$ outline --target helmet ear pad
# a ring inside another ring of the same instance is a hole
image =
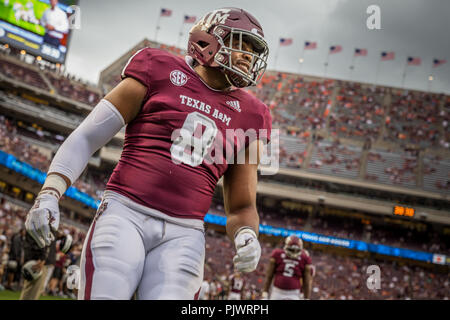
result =
[[[202,65],[213,67],[220,67],[214,60],[216,53],[220,50],[221,46],[219,42],[215,36],[199,31],[193,31],[190,36],[190,40],[188,50],[189,54],[197,57],[197,61]]]

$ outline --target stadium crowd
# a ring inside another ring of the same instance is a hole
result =
[[[58,76],[57,74],[49,72],[45,74],[50,81],[52,85],[57,91],[61,95],[71,99],[77,101],[93,106],[100,100],[100,94],[89,89],[87,87],[85,84],[79,83],[71,79],[64,76]]]
[[[308,249],[316,270],[313,282],[312,299],[336,299],[340,300],[367,299],[449,299],[450,276],[426,268],[408,265],[404,262],[394,262],[340,255]],[[27,210],[1,197],[0,204],[0,251],[1,263],[0,270],[1,288],[19,291],[23,282],[20,271],[20,266],[25,262],[20,260],[24,256],[20,249],[25,234],[24,221]],[[207,298],[212,300],[227,299],[227,279],[233,272],[232,260],[234,253],[234,248],[230,240],[223,233],[207,228],[206,237],[206,252],[204,277],[209,287],[209,294]],[[74,240],[72,248],[66,255],[57,251],[54,263],[54,276],[49,276],[46,288],[46,294],[74,298],[73,292],[65,286],[67,266],[78,263],[85,234],[85,231],[68,224],[62,224],[60,228],[65,232],[71,234]],[[246,286],[243,293],[244,299],[260,299],[266,270],[272,250],[278,247],[282,247],[282,237],[277,243],[272,241],[261,241],[262,251],[261,259],[256,271],[245,275]],[[381,270],[381,289],[373,291],[368,289],[366,283],[368,276],[366,270],[369,265],[378,265]],[[18,260],[19,267],[14,269],[9,267],[11,260]],[[322,223],[326,229],[327,223]]]
[[[0,150],[14,155],[19,160],[30,164],[42,171],[47,172],[51,159],[39,151],[37,147],[23,140],[17,132],[17,126],[14,122],[0,115]],[[110,173],[91,170],[86,170],[84,174],[72,185],[77,189],[90,195],[96,200],[100,200],[109,177]],[[418,250],[431,251],[432,246],[432,242],[428,241],[424,242],[417,241],[417,234],[407,236],[405,241],[399,243],[397,237],[381,237],[382,232],[375,232],[371,241],[377,241],[383,244],[400,246]],[[323,228],[327,225],[327,221],[320,221],[320,217],[314,217],[320,222],[313,224],[313,232],[321,233],[338,237],[359,240],[363,240],[362,235],[355,232],[356,228],[344,224],[332,229]],[[302,229],[304,225],[298,222],[298,217],[291,217],[287,215],[280,216],[274,215],[275,219],[268,219],[268,224],[272,224],[276,226],[289,226],[296,229]],[[391,177],[395,176],[396,172],[402,172],[395,168],[391,173]],[[447,251],[450,249],[445,246],[439,249]],[[352,165],[354,161],[348,163],[344,162],[345,166]],[[440,253],[446,253],[438,250],[431,252]],[[337,148],[340,144],[335,144],[333,148]],[[398,231],[393,230],[392,235]]]
[[[26,263],[25,259],[24,244],[26,232],[24,224],[27,212],[26,208],[9,201],[0,194],[0,255],[1,259],[0,268],[0,291],[5,289],[19,292],[22,288],[24,280],[21,272],[22,266]],[[48,276],[46,283],[45,294],[56,296],[75,298],[74,293],[67,288],[66,281],[67,277],[66,272],[68,266],[78,264],[81,253],[82,246],[85,236],[85,232],[69,224],[61,223],[59,228],[66,234],[70,234],[73,239],[71,250],[66,253],[56,249],[53,257],[47,257],[52,260],[53,271]],[[62,212],[63,217],[66,215]]]
[[[376,139],[380,132],[385,114],[385,110],[383,107],[383,102],[387,89],[383,87],[371,86],[365,88],[358,83],[339,81],[337,85],[340,89],[336,97],[336,104],[330,116],[329,130],[331,134],[353,139],[363,140],[370,139],[373,141]]]
[[[413,299],[450,299],[450,275],[432,271],[421,267],[409,266],[400,262],[379,260],[340,255],[308,249],[315,269],[311,299],[324,300],[374,300]],[[233,254],[231,241],[222,234],[208,229],[207,234],[205,277],[213,289],[210,299],[217,300],[225,299],[226,295],[222,293],[227,287],[226,280],[233,271],[231,261]],[[244,274],[244,278],[248,284],[244,290],[244,298],[260,299],[266,270],[272,250],[283,245],[261,240],[262,252],[261,260],[256,271],[249,274]],[[381,273],[381,286],[379,290],[369,290],[366,284],[368,278],[367,269],[369,265],[376,265],[380,267]],[[230,260],[230,263],[223,263]]]
[[[59,69],[53,69],[45,68],[36,59],[33,66],[25,62],[18,62],[14,63],[2,57],[4,55],[12,57],[16,57],[20,59],[21,55],[17,50],[8,48],[8,50],[0,50],[0,72],[7,77],[44,90],[50,92],[52,91],[48,84],[49,82],[53,86],[58,94],[76,101],[93,106],[100,100],[100,94],[98,89],[91,88],[85,83],[81,81],[77,81],[74,77],[69,74],[61,72]],[[48,81],[44,80],[45,77]]]
[[[0,68],[1,74],[7,77],[27,84],[47,91],[50,89],[44,80],[38,72],[14,63],[4,60],[0,58]]]
[[[20,161],[27,163],[44,172],[47,172],[52,159],[47,155],[43,154],[37,147],[24,140],[18,132],[17,123],[0,115],[0,150],[13,155]],[[90,172],[74,183],[73,186],[88,194],[97,200],[101,199],[103,191],[106,185],[108,173],[96,173]],[[89,180],[82,180],[88,175]]]
[[[388,129],[384,138],[389,141],[396,141],[402,144],[410,143],[419,145],[423,148],[433,146],[437,146],[439,143],[440,131],[439,126],[444,124],[445,119],[440,118],[444,116],[441,113],[440,106],[443,96],[441,95],[406,90],[399,92],[392,92],[392,100],[389,115],[386,119],[386,124]]]

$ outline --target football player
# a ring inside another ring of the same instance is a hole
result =
[[[256,207],[257,166],[262,145],[270,140],[271,116],[268,107],[241,88],[258,84],[267,66],[268,48],[261,25],[252,15],[242,9],[222,8],[208,13],[194,25],[190,31],[186,58],[182,59],[159,49],[145,48],[134,54],[123,69],[121,82],[98,103],[93,110],[62,144],[52,161],[44,185],[27,217],[26,228],[40,246],[48,246],[60,221],[58,201],[67,189],[79,178],[92,154],[107,143],[123,126],[127,124],[123,152],[107,184],[102,200],[85,240],[80,264],[81,272],[79,299],[130,299],[137,290],[137,299],[193,299],[200,289],[203,278],[205,252],[204,217],[208,210],[218,180],[223,176],[224,205],[227,216],[226,232],[235,245],[236,253],[233,259],[235,269],[242,272],[254,271],[260,258],[261,250],[258,240],[259,219]],[[256,135],[226,135],[228,128],[238,132],[256,131]],[[251,154],[256,154],[256,161],[251,161]],[[232,161],[240,156],[243,162]]]
[[[268,268],[266,274],[266,279],[264,284],[262,298],[267,300],[269,290],[272,284],[270,300],[301,300],[301,290],[305,299],[309,299],[311,292],[313,269],[311,269],[311,258],[306,250],[303,249],[303,241],[293,234],[285,239],[284,249],[276,249],[272,252]]]
[[[235,272],[229,277],[228,282],[228,300],[241,300],[245,285],[245,281],[244,280],[239,272]]]

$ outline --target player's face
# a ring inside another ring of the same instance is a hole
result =
[[[252,60],[252,56],[249,54],[243,52],[239,52],[233,51],[231,57],[232,62],[233,66],[234,66],[238,68],[245,73],[249,73],[250,64]],[[232,44],[232,48],[253,53],[254,51],[253,46],[250,42],[242,41],[242,46],[240,46],[240,42],[239,38],[234,38]]]

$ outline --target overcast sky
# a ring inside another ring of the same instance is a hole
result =
[[[343,51],[330,56],[326,76],[334,78],[382,84],[401,88],[403,74],[408,56],[422,58],[422,66],[407,66],[404,87],[428,91],[428,76],[431,72],[434,77],[430,91],[450,93],[450,0],[275,0],[243,1],[199,0],[195,1],[165,0],[80,0],[81,14],[81,29],[73,31],[66,63],[68,71],[86,80],[97,83],[100,72],[124,53],[144,38],[155,40],[155,30],[161,7],[173,10],[172,16],[161,18],[157,40],[170,45],[186,46],[188,32],[191,25],[181,23],[185,14],[199,17],[211,10],[227,6],[242,7],[254,15],[262,25],[270,48],[269,69],[320,76],[326,74],[324,65],[330,45],[343,45]],[[381,12],[381,30],[369,30],[365,24],[369,15],[366,11],[369,5],[379,5]],[[318,49],[304,52],[304,64],[298,63],[305,40],[318,42]],[[368,57],[357,57],[354,62],[355,70],[350,70],[355,47],[368,49]],[[381,51],[395,51],[396,56],[394,61],[379,62]],[[433,58],[446,59],[447,63],[437,68],[431,68]],[[280,37],[293,39],[293,45],[282,47],[278,46]],[[178,35],[182,26],[184,35],[180,40]]]

